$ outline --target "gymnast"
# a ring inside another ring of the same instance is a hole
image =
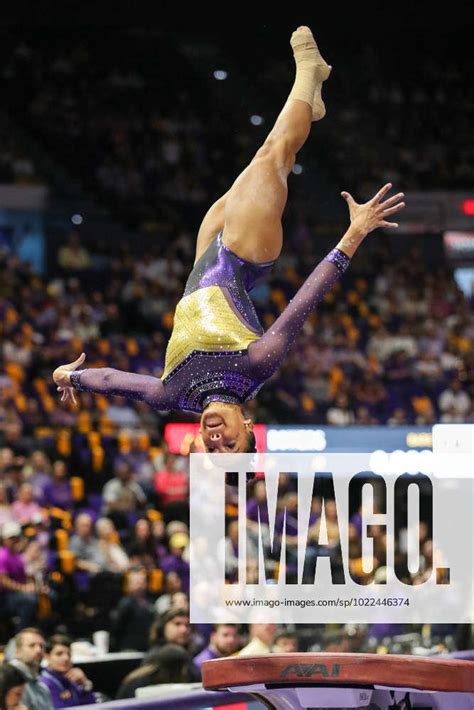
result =
[[[207,452],[251,452],[256,450],[253,423],[243,410],[243,404],[255,396],[265,381],[278,369],[309,314],[347,268],[354,253],[368,234],[378,227],[394,228],[399,225],[386,219],[403,208],[403,192],[384,199],[392,185],[387,183],[369,202],[358,204],[348,192],[341,192],[349,207],[350,226],[338,244],[312,272],[282,313],[264,334],[248,292],[269,273],[282,249],[282,215],[287,199],[287,177],[293,167],[296,155],[307,139],[313,122],[322,119],[326,112],[321,94],[322,84],[329,76],[331,68],[322,57],[310,29],[302,26],[292,34],[291,43],[296,65],[295,81],[287,101],[263,145],[229,190],[207,211],[198,234],[195,263],[175,312],[173,331],[167,347],[162,378],[103,368],[79,369],[85,360],[84,352],[75,362],[56,368],[53,378],[63,402],[70,397],[75,403],[74,390],[120,396],[144,401],[157,410],[182,410],[201,413],[201,435]]]

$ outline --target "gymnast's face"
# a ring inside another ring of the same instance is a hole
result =
[[[201,417],[201,434],[206,451],[210,453],[224,453],[243,452],[247,450],[247,434],[253,430],[253,422],[245,417],[239,405],[220,402],[212,402],[204,411]]]

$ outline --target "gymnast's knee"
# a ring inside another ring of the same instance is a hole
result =
[[[295,161],[295,153],[293,144],[289,137],[284,134],[273,136],[270,134],[263,145],[256,154],[255,158],[258,162],[261,160],[267,162],[278,170],[285,168],[289,172],[293,166]]]

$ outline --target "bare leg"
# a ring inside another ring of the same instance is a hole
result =
[[[309,133],[312,120],[318,120],[324,116],[325,110],[321,98],[321,84],[329,75],[330,69],[321,57],[309,29],[304,27],[293,33],[292,40],[297,69],[294,87],[270,134],[249,165],[237,179],[229,191],[212,206],[204,218],[198,236],[196,255],[197,260],[220,230],[224,228],[224,243],[241,257],[257,263],[277,259],[282,247],[282,231],[281,218],[287,197],[287,177],[294,164],[296,154],[303,145]]]

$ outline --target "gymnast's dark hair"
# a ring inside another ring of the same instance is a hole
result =
[[[244,453],[255,453],[257,452],[255,435],[253,431],[249,431],[247,434],[247,445],[245,450]]]

